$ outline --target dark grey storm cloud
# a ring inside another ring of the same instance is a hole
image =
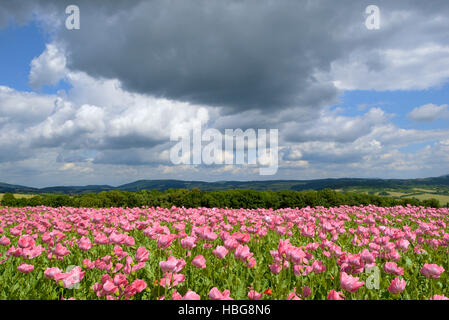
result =
[[[77,1],[81,11],[81,29],[76,31],[64,30],[64,7],[73,2],[59,1],[52,5],[52,1],[41,1],[40,12],[53,12],[53,17],[58,17],[61,24],[57,31],[57,39],[64,42],[69,56],[69,68],[85,71],[91,75],[120,79],[126,89],[156,96],[214,106],[225,106],[235,110],[281,108],[297,106],[320,106],[335,100],[337,89],[329,82],[325,83],[317,81],[313,76],[315,70],[326,70],[331,62],[343,52],[344,44],[335,27],[347,21],[363,22],[361,5],[357,3],[358,10],[342,10],[341,6],[332,6],[326,1],[251,1],[127,1],[126,7],[123,2]],[[25,6],[21,9],[15,8],[20,19],[31,7]]]
[[[118,78],[126,89],[155,96],[211,106],[225,106],[233,112],[251,109],[274,110],[300,106],[312,108],[335,103],[339,92],[331,82],[315,79],[316,71],[327,72],[332,62],[347,55],[354,47],[358,49],[390,46],[399,40],[403,44],[408,41],[413,46],[414,37],[404,37],[404,32],[413,32],[413,28],[392,23],[376,32],[370,32],[364,26],[366,6],[373,1],[285,0],[281,1],[267,0],[227,1],[218,0],[180,1],[155,0],[149,1],[48,1],[40,0],[33,8],[60,21],[60,27],[56,31],[56,38],[65,44],[68,55],[68,65],[71,69],[84,71],[95,77]],[[388,12],[419,11],[422,19],[429,20],[449,12],[449,2],[434,0],[425,5],[420,1],[380,1],[374,1],[381,7],[383,16],[389,20]],[[64,8],[70,4],[77,4],[81,12],[81,30],[69,31],[64,28],[65,15]],[[18,16],[22,21],[31,7],[27,1],[6,1],[6,13],[19,12]],[[448,36],[448,30],[441,30],[441,24],[427,24],[427,32],[433,32],[435,38]],[[366,65],[378,69],[386,66],[378,56],[372,55]],[[23,3],[24,8],[19,11],[17,3]]]
[[[156,96],[212,106],[224,106],[233,111],[252,109],[281,109],[293,107],[317,107],[335,103],[338,92],[332,82],[320,81],[315,78],[315,71],[327,72],[332,61],[344,57],[353,47],[358,49],[391,46],[399,40],[403,43],[406,27],[394,23],[376,32],[371,32],[365,28],[365,8],[373,1],[324,1],[272,0],[224,1],[220,0],[184,1],[132,1],[130,7],[99,6],[93,1],[79,3],[82,14],[82,29],[76,32],[61,30],[57,37],[66,44],[69,54],[69,67],[87,72],[92,75],[120,79],[126,89]],[[388,19],[388,10],[409,10],[414,7],[423,12],[422,18],[431,18],[448,11],[449,5],[448,1],[433,1],[434,9],[423,6],[421,1],[405,1],[401,2],[377,1]],[[434,30],[430,24],[427,31],[441,37],[448,35],[448,31]],[[383,68],[382,62],[373,55],[370,64],[373,68]]]
[[[28,3],[21,1],[5,0],[0,3],[0,28],[4,27],[12,20],[16,20],[14,21],[20,25],[25,23],[32,18],[32,13],[35,8],[29,1]]]
[[[83,70],[94,76],[120,79],[126,89],[156,96],[214,106],[225,106],[235,110],[281,108],[296,106],[322,105],[334,99],[338,91],[329,83],[319,83],[313,76],[313,70],[326,68],[339,53],[341,46],[333,35],[333,8],[314,2],[310,3],[291,1],[277,2],[269,1],[198,1],[194,3],[186,1],[144,1],[139,3],[132,2],[133,6],[125,11],[107,12],[86,3],[87,9],[80,5],[82,21],[81,30],[74,32],[62,30],[57,37],[66,44],[69,55],[69,65],[71,69]],[[349,19],[342,15],[339,19]]]

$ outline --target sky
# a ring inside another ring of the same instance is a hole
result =
[[[229,180],[308,179],[350,177],[373,178],[419,178],[449,174],[449,2],[445,0],[351,1],[307,0],[227,0],[121,1],[1,0],[0,5],[0,182],[38,187],[61,185],[122,184],[142,179],[174,179],[212,181]],[[226,129],[278,129],[278,169],[273,176],[260,175],[259,166],[247,164],[174,164],[169,156],[175,142],[169,140],[172,133],[186,133],[199,123],[224,134]],[[365,10],[368,5],[377,5],[380,11],[379,29],[367,29],[365,22],[368,16]],[[68,5],[76,5],[80,11],[80,29],[70,30],[66,26]]]

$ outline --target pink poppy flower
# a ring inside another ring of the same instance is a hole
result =
[[[114,253],[117,257],[119,261],[128,255],[128,252],[124,251],[122,248],[122,247],[116,245],[114,248]]]
[[[307,297],[310,296],[312,291],[311,290],[308,286],[304,286],[303,288],[302,295],[303,297]]]
[[[346,272],[341,272],[340,277],[340,284],[342,288],[343,289],[350,292],[355,292],[361,287],[364,285],[364,282],[358,281],[359,279],[358,277],[354,277],[345,273]]]
[[[368,264],[371,264],[375,262],[375,258],[373,254],[367,249],[363,249],[362,253],[361,254],[361,261]]]
[[[54,253],[58,256],[62,257],[69,254],[71,252],[68,249],[59,243],[56,246]]]
[[[338,292],[332,289],[332,290],[329,291],[327,300],[344,300],[344,296],[342,292],[338,291]]]
[[[405,239],[400,239],[402,240],[398,240],[397,245],[396,243],[397,248],[404,252],[406,252],[407,251],[410,244],[410,242],[409,241]]]
[[[206,261],[204,257],[205,256],[199,255],[192,260],[192,263],[195,267],[200,268],[206,268],[206,264],[205,263]]]
[[[161,235],[157,240],[157,247],[160,249],[165,249],[169,247],[177,236],[174,234],[170,234],[168,235]]]
[[[136,279],[131,285],[134,290],[136,290],[137,293],[139,293],[146,289],[147,287],[147,285],[145,281],[140,279]]]
[[[279,274],[282,269],[282,266],[278,264],[273,264],[268,266],[270,270],[273,274]]]
[[[83,262],[83,267],[84,267],[89,270],[94,268],[95,267],[95,263],[91,261],[88,259],[83,259],[82,264]]]
[[[111,280],[107,280],[103,285],[102,290],[108,295],[113,294],[116,290],[117,292],[118,288]]]
[[[240,243],[248,243],[251,239],[250,234],[248,233],[243,233],[237,232],[232,235],[232,237],[238,241]]]
[[[124,244],[126,237],[126,235],[124,234],[112,232],[108,239],[110,243],[117,244]]]
[[[33,259],[41,255],[44,250],[45,252],[45,249],[40,245],[38,246],[24,248],[22,252],[22,257],[26,259]]]
[[[3,246],[8,246],[10,243],[10,239],[8,237],[4,236],[3,235],[0,239],[0,244]]]
[[[114,276],[113,282],[116,286],[121,287],[121,286],[125,286],[129,283],[128,282],[126,275],[119,273]]]
[[[200,296],[196,293],[193,291],[189,289],[184,296],[183,298],[182,296],[182,300],[201,300]]]
[[[420,271],[421,273],[422,274],[428,278],[433,279],[438,279],[440,276],[445,270],[444,268],[435,264],[424,264]]]
[[[22,232],[22,231],[16,228],[11,228],[9,231],[11,235],[15,236],[19,236]]]
[[[257,265],[256,259],[254,257],[250,257],[247,262],[247,266],[251,269],[251,268],[255,268]]]
[[[404,269],[400,267],[399,268],[395,262],[386,262],[384,266],[384,270],[387,274],[388,273],[396,275],[401,275],[401,277],[404,273]]]
[[[218,258],[219,259],[223,259],[227,255],[228,251],[224,246],[217,246],[212,252],[214,256]]]
[[[224,247],[230,251],[235,249],[239,246],[239,242],[235,239],[231,237],[224,241]]]
[[[139,263],[133,266],[132,265],[131,272],[135,272],[145,267],[146,263],[144,262],[139,262]]]
[[[134,246],[135,244],[135,239],[131,236],[126,236],[125,239],[124,244],[127,246]]]
[[[296,276],[307,276],[309,273],[313,271],[313,267],[312,266],[304,265],[294,265],[293,267],[293,271]]]
[[[196,238],[194,237],[188,236],[190,237],[185,237],[185,238],[181,240],[181,247],[185,249],[189,249],[190,250],[196,247],[195,241],[196,243]]]
[[[326,267],[321,261],[315,260],[312,265],[313,271],[314,273],[319,274],[325,271],[326,269]]]
[[[61,272],[61,270],[59,268],[53,267],[51,268],[47,268],[44,272],[44,276],[49,279],[53,279],[54,281],[56,274],[62,273]]]
[[[303,263],[305,258],[306,258],[306,253],[300,248],[295,247],[291,247],[287,249],[286,258],[295,264],[301,264]]]
[[[123,268],[123,264],[121,263],[117,263],[114,268],[112,272],[115,273],[119,271]]]
[[[24,235],[19,238],[17,244],[20,248],[25,248],[32,247],[35,245],[35,241],[32,237],[28,235]]]
[[[287,300],[303,300],[298,296],[297,296],[295,292],[290,292],[287,296]]]
[[[449,300],[449,298],[443,295],[438,295],[436,294],[429,299],[431,300]]]
[[[173,272],[177,273],[181,271],[185,265],[186,263],[184,259],[176,259],[175,257],[171,256],[166,261],[162,261],[159,263],[162,271],[165,273],[166,272]]]
[[[88,238],[84,236],[78,241],[78,245],[81,250],[86,251],[90,250],[92,247],[93,246],[89,238]]]
[[[209,293],[209,298],[212,300],[235,300],[230,297],[230,292],[229,290],[225,290],[222,292],[221,292],[215,287],[211,289]]]
[[[240,260],[245,261],[253,255],[250,251],[248,246],[246,244],[245,246],[239,245],[235,250],[234,254],[235,258],[239,259]]]
[[[404,279],[400,279],[399,277],[395,277],[392,281],[389,287],[388,286],[388,291],[389,291],[393,294],[398,294],[402,292],[405,288],[406,287],[406,283]]]
[[[99,244],[108,244],[109,240],[108,241],[108,237],[105,236],[105,235],[101,233],[101,234],[96,235],[94,239],[94,243]]]
[[[287,300],[302,300],[296,293],[296,288],[294,288],[293,292],[288,293],[287,298]]]
[[[182,300],[182,298],[183,298],[181,294],[178,293],[176,289],[175,289],[172,294],[172,300]]]
[[[138,248],[137,251],[135,258],[138,262],[144,262],[148,260],[149,258],[149,251],[144,248],[142,246]]]
[[[180,283],[184,282],[185,281],[185,277],[183,274],[171,273],[165,273],[163,278],[159,282],[162,287],[166,287],[169,289],[176,286]]]
[[[85,274],[85,271],[81,271],[81,267],[77,266],[73,268],[68,272],[64,274],[66,276],[62,279],[63,285],[63,287],[66,288],[72,289],[76,285],[82,280]]]
[[[248,298],[251,300],[258,300],[262,298],[263,294],[264,293],[259,293],[253,290],[250,290],[248,294]]]
[[[23,273],[25,273],[27,274],[33,271],[34,270],[34,266],[29,264],[24,263],[20,264],[17,268],[17,270]]]

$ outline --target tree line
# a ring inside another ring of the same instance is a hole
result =
[[[136,207],[158,207],[169,208],[173,206],[181,207],[234,208],[243,208],[247,209],[266,208],[278,209],[283,208],[293,208],[314,207],[318,206],[329,207],[344,205],[357,206],[370,204],[382,207],[389,207],[399,205],[405,206],[407,205],[439,208],[441,205],[437,199],[420,200],[413,198],[394,199],[396,198],[351,192],[337,192],[331,189],[298,191],[291,190],[275,191],[237,190],[213,191],[202,191],[196,187],[191,190],[185,189],[169,189],[165,191],[149,190],[143,190],[136,192],[119,191],[117,190],[77,195],[56,194],[38,195],[28,198],[17,198],[11,193],[6,193],[0,202],[2,206],[17,207],[38,206],[59,207],[63,206],[83,208]]]

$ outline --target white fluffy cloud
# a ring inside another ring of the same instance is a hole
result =
[[[171,131],[184,131],[195,123],[209,121],[209,111],[206,107],[165,99],[159,99],[142,94],[131,93],[122,88],[120,81],[113,79],[96,79],[81,72],[73,72],[65,68],[57,77],[64,77],[73,88],[55,95],[22,92],[0,85],[0,145],[3,150],[15,150],[15,152],[3,152],[0,156],[0,162],[11,161],[31,157],[43,148],[52,148],[61,152],[68,150],[84,153],[88,150],[103,150],[111,155],[111,150],[120,150],[136,148],[147,149],[169,142]],[[52,59],[40,59],[55,45],[50,45],[38,59],[40,70],[50,70]],[[122,157],[124,164],[136,162],[129,157]],[[117,163],[117,161],[105,160],[101,153],[96,152],[102,157],[101,162]],[[149,163],[155,158],[148,158],[142,163]],[[35,69],[32,69],[30,75],[34,74]]]
[[[405,48],[401,49],[382,48],[370,50],[357,50],[351,53],[345,58],[332,61],[329,73],[318,73],[317,77],[321,79],[331,80],[338,89],[345,90],[377,90],[381,91],[390,90],[420,90],[435,87],[445,82],[449,79],[449,46],[434,44],[424,44],[412,49]]]
[[[31,68],[29,76],[29,82],[32,88],[36,89],[40,89],[44,85],[55,85],[67,74],[66,65],[66,58],[63,52],[55,44],[51,43],[46,45],[45,51],[38,57],[34,58],[31,62]]]
[[[351,142],[372,132],[376,128],[389,122],[389,115],[385,114],[383,110],[379,108],[372,108],[367,112],[360,116],[343,116],[338,114],[340,110],[335,110],[331,111],[327,110],[322,111],[319,118],[304,122],[299,125],[295,122],[287,122],[283,134],[288,141],[300,142],[311,141],[324,141],[347,142]]]
[[[42,95],[35,93],[17,91],[11,88],[3,86],[0,86],[0,115],[4,122],[4,126],[15,127],[17,126],[21,128],[27,126],[31,123],[38,122],[44,120],[53,109],[56,97],[51,95]]]
[[[58,184],[58,179],[69,179],[74,183],[98,183],[98,179],[105,183],[116,184],[139,178],[172,178],[217,180],[234,178],[241,179],[251,179],[257,176],[257,167],[236,167],[232,170],[225,166],[212,167],[174,166],[169,162],[170,131],[185,132],[195,123],[201,122],[219,128],[252,126],[265,118],[263,127],[280,128],[280,167],[277,178],[307,178],[353,176],[377,176],[379,172],[392,176],[403,174],[444,171],[441,161],[432,160],[432,169],[428,165],[432,152],[439,155],[440,159],[447,159],[447,140],[449,130],[416,130],[399,128],[391,122],[392,116],[378,107],[372,107],[359,116],[343,116],[340,109],[324,109],[314,114],[301,113],[301,109],[285,110],[272,118],[255,111],[248,111],[239,115],[222,115],[220,109],[157,98],[124,90],[117,79],[97,79],[84,73],[67,70],[64,76],[72,87],[64,94],[55,95],[21,92],[5,87],[0,87],[0,105],[3,121],[0,127],[0,145],[3,151],[0,157],[0,169],[17,182],[21,181],[13,165],[39,179],[38,185]],[[433,146],[419,150],[419,157],[414,158],[399,150],[412,144],[434,142]],[[108,177],[108,172],[114,172],[114,176]]]
[[[427,104],[422,106],[414,108],[408,115],[411,120],[419,122],[431,122],[437,119],[449,119],[449,105],[442,105],[438,106],[434,104]]]

